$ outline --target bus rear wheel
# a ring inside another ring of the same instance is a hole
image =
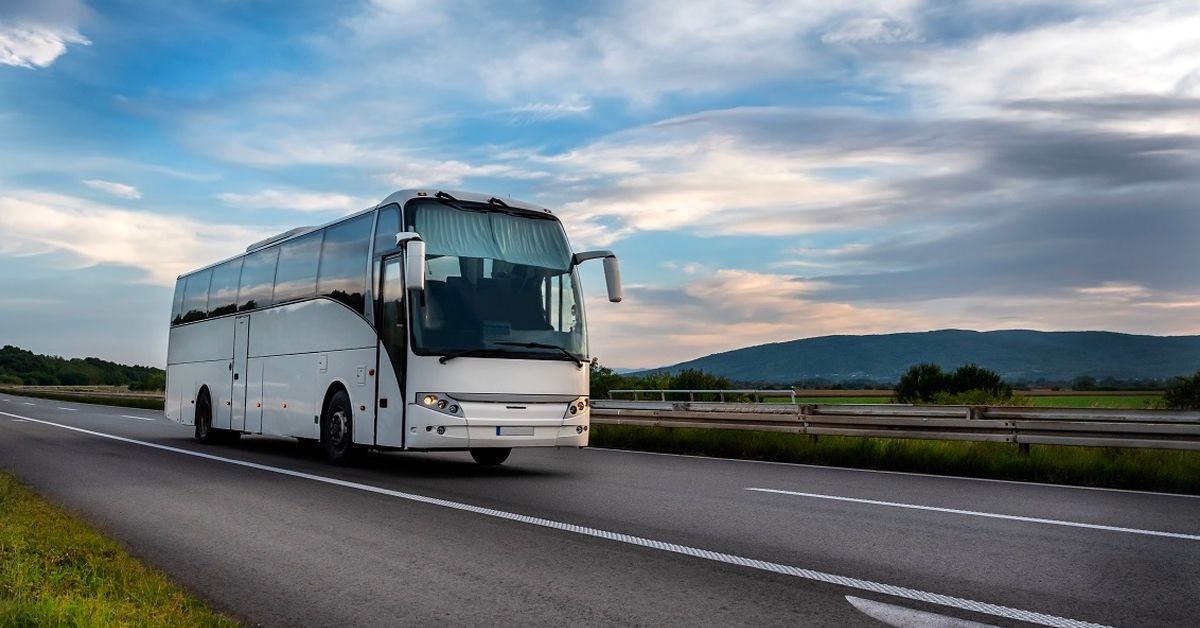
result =
[[[322,440],[328,459],[335,464],[343,466],[353,464],[361,454],[362,448],[353,443],[353,418],[352,407],[348,394],[343,390],[338,390],[330,399],[325,410],[325,415],[322,424]]]
[[[195,424],[194,433],[195,438],[205,443],[214,444],[220,441],[218,431],[212,427],[212,407],[210,398],[208,392],[204,391],[198,397],[196,403],[196,409],[194,423]]]
[[[488,466],[494,466],[499,465],[506,461],[511,452],[511,448],[472,448],[470,451],[471,456],[478,464]]]

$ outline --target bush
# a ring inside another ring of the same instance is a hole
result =
[[[21,378],[14,375],[6,374],[0,374],[0,385],[22,385],[25,383]]]
[[[937,364],[929,363],[922,363],[913,366],[901,377],[895,389],[897,401],[901,403],[910,403],[931,402],[937,393],[947,391],[949,384],[947,376]]]
[[[1169,409],[1182,410],[1193,410],[1200,409],[1200,370],[1190,377],[1177,377],[1168,387],[1164,393],[1164,403]]]
[[[932,403],[942,405],[998,405],[1012,402],[1013,394],[1011,386],[1004,382],[998,374],[975,364],[962,365],[952,373],[944,373],[938,365],[931,363],[913,365],[901,378],[895,389],[898,403]]]

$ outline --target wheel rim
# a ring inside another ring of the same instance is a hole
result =
[[[210,414],[207,402],[203,400],[199,404],[197,420],[199,424],[199,430],[201,438],[207,437],[210,427]]]
[[[329,435],[330,441],[334,448],[339,450],[344,449],[348,438],[348,418],[344,409],[339,408],[330,414],[329,427]]]

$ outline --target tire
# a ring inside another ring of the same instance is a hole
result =
[[[336,465],[343,466],[355,464],[363,449],[353,443],[353,410],[348,394],[343,390],[338,390],[331,398],[325,410],[321,426],[321,440],[325,450],[327,458]]]
[[[211,424],[212,420],[212,407],[210,398],[208,392],[204,391],[199,396],[196,402],[196,410],[194,422],[195,426],[194,434],[196,439],[208,444],[214,444],[220,442],[221,438],[220,431],[213,428]]]
[[[481,465],[490,466],[496,466],[501,464],[506,461],[511,452],[511,448],[472,448],[470,453],[475,462]]]

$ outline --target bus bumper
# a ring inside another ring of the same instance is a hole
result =
[[[493,404],[463,404],[467,418],[454,417],[411,403],[408,407],[406,448],[421,449],[505,448],[536,447],[584,447],[588,445],[590,427],[589,412],[585,410],[567,419],[536,417],[537,412],[524,416],[510,412],[488,413],[486,406]]]

